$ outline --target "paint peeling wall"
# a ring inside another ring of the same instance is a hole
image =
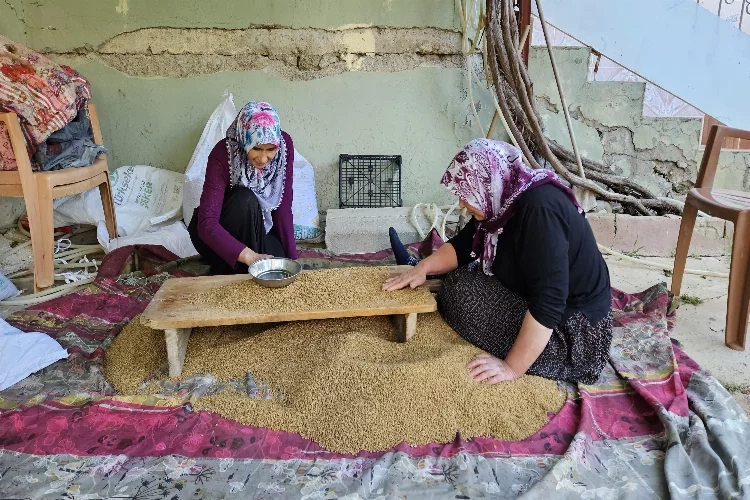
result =
[[[437,182],[452,155],[467,141],[481,134],[471,113],[453,0],[232,0],[221,2],[162,0],[3,0],[0,4],[0,32],[77,69],[91,81],[112,168],[130,164],[148,164],[176,171],[185,170],[206,120],[226,89],[233,92],[238,107],[252,99],[270,100],[279,110],[283,128],[291,134],[299,151],[315,166],[320,210],[338,206],[338,154],[401,154],[404,158],[403,188],[404,204],[451,200]],[[490,95],[474,87],[474,99],[485,127],[492,117]]]

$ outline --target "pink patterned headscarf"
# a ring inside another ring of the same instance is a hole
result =
[[[279,117],[273,106],[266,102],[258,101],[251,101],[242,108],[226,133],[226,143],[229,155],[230,186],[243,185],[254,192],[261,206],[266,234],[271,230],[273,224],[271,212],[279,206],[283,197],[287,164],[286,146],[281,130]],[[275,157],[260,171],[251,165],[247,155],[250,150],[261,144],[274,144],[280,148]]]
[[[483,211],[485,219],[478,223],[474,243],[472,256],[477,257],[481,251],[481,262],[484,273],[491,276],[493,263],[495,258],[498,235],[502,232],[503,227],[514,214],[516,203],[521,195],[530,188],[550,183],[563,190],[583,216],[584,212],[571,189],[562,184],[554,172],[542,169],[536,170],[525,165],[521,159],[521,152],[513,146],[504,142],[485,139],[476,139],[467,144],[454,158],[441,180],[441,184],[459,198],[474,207]]]

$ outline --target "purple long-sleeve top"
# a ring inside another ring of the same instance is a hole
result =
[[[229,154],[226,145],[226,140],[222,140],[213,149],[208,159],[204,184],[199,206],[194,216],[198,217],[197,231],[199,237],[231,266],[236,264],[240,254],[247,246],[235,238],[221,226],[220,219],[224,198],[230,187]],[[298,256],[294,234],[292,209],[293,191],[293,172],[294,150],[292,139],[286,132],[282,132],[286,145],[287,156],[284,193],[279,207],[272,211],[273,226],[271,229],[279,239],[288,258],[297,260]]]

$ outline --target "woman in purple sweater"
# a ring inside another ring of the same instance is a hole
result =
[[[209,155],[202,195],[190,224],[189,231],[194,246],[201,256],[211,264],[211,274],[246,273],[249,265],[259,259],[271,256],[296,259],[298,255],[293,230],[292,204],[293,194],[292,189],[294,149],[291,137],[281,130],[278,114],[267,102],[253,101],[243,107],[227,131],[226,138],[217,144]]]

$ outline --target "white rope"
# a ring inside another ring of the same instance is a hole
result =
[[[99,262],[95,259],[90,259],[90,256],[104,253],[105,249],[98,244],[88,245],[73,244],[70,239],[71,234],[55,233],[56,238],[54,249],[54,281],[59,282],[63,280],[64,284],[53,286],[39,292],[20,296],[0,301],[1,306],[27,306],[37,304],[64,295],[93,282],[98,272]],[[11,238],[22,243],[0,254],[0,259],[4,259],[32,244],[29,232],[24,229],[19,220],[15,229],[21,236]],[[22,277],[33,275],[33,270],[29,269],[12,273],[7,277],[16,283]],[[93,271],[88,270],[93,267]]]
[[[88,279],[74,283],[70,283],[49,288],[41,292],[33,294],[24,295],[13,298],[0,301],[0,305],[15,306],[26,306],[36,304],[56,298],[71,292],[75,289],[93,282],[95,278],[93,277]]]
[[[95,277],[98,271],[98,266],[95,260],[93,261],[89,261],[88,256],[84,255],[77,263],[69,263],[62,259],[56,259],[62,261],[62,263],[55,266],[55,270],[61,270],[62,272],[53,275],[60,280],[64,280],[66,284],[82,281]],[[64,271],[64,269],[70,269],[72,268],[83,268],[73,271]],[[94,267],[95,270],[92,275],[89,271],[89,267]]]
[[[66,251],[71,248],[72,242],[66,236],[56,240],[56,247],[54,253],[56,255]]]
[[[636,258],[626,255],[599,244],[596,244],[601,252],[611,255],[621,260],[625,260],[647,267],[659,269],[666,271],[673,272],[673,266]],[[684,274],[690,274],[711,277],[728,278],[729,274],[725,273],[703,270],[685,269]]]
[[[429,233],[433,229],[437,229],[440,236],[445,242],[448,238],[446,236],[446,225],[450,216],[458,207],[458,203],[441,207],[434,203],[418,203],[412,209],[410,213],[410,223],[416,228],[418,233],[422,239],[426,238]],[[430,223],[430,226],[426,232],[422,228],[417,216],[417,212],[421,207],[424,215]],[[443,210],[447,211],[443,215]]]

